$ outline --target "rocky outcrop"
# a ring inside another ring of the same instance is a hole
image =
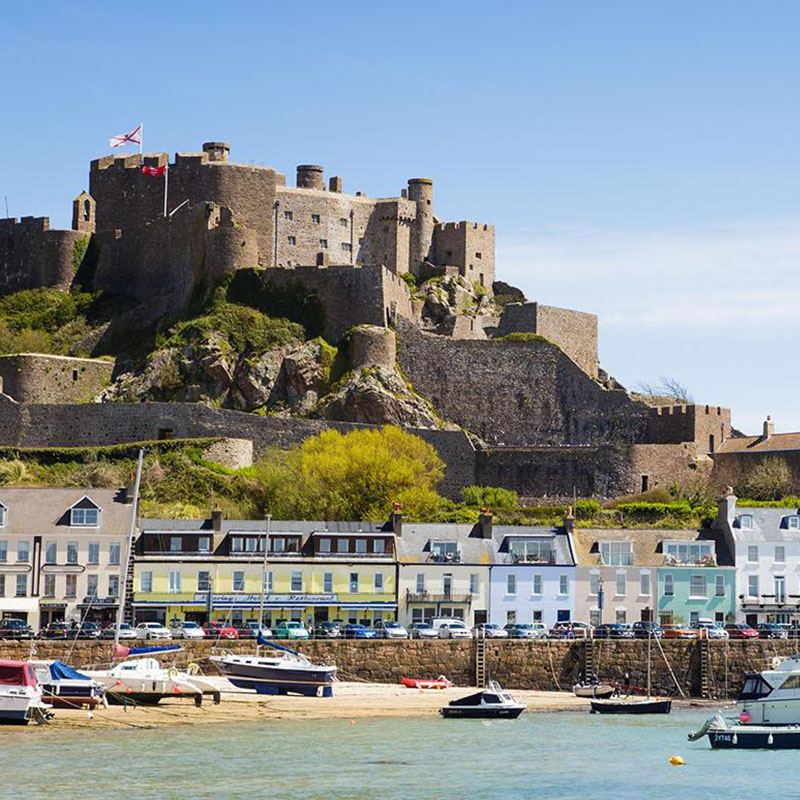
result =
[[[443,335],[452,335],[458,316],[471,316],[494,315],[498,312],[495,304],[482,287],[473,285],[470,281],[460,275],[449,275],[442,278],[434,278],[422,284],[415,294],[415,299],[421,302],[421,321],[423,329]]]
[[[391,424],[410,427],[435,428],[446,427],[428,401],[416,394],[396,369],[391,370],[382,367],[361,369],[349,372],[317,406],[316,415],[329,420],[377,424]]]

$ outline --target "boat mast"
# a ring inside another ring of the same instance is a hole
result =
[[[648,629],[648,634],[647,663],[647,694],[648,700],[651,696],[651,657],[652,633],[652,629]]]
[[[112,648],[112,666],[115,662],[115,655],[120,636],[120,628],[126,600],[126,589],[134,538],[138,515],[138,506],[140,485],[144,453],[144,449],[140,447],[135,478],[131,520],[124,564],[121,568],[120,581],[121,585],[114,640]]]
[[[260,646],[259,639],[263,625],[263,621],[265,598],[268,559],[267,559],[271,521],[271,514],[266,514],[266,530],[263,548],[262,576],[259,608],[258,629],[256,640],[256,654],[258,655]]]

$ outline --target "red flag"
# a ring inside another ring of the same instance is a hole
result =
[[[164,177],[166,172],[166,166],[142,166],[142,173],[148,176],[153,177]]]
[[[113,650],[113,654],[114,658],[118,658],[123,659],[127,657],[131,649],[121,644],[116,644]]]

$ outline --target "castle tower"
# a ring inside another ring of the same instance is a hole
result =
[[[95,216],[96,206],[95,201],[88,192],[82,191],[73,201],[72,226],[72,230],[89,233],[95,232]]]
[[[318,165],[297,165],[297,177],[296,182],[297,188],[324,190],[324,186],[323,167]]]
[[[230,147],[229,143],[219,142],[205,142],[202,146],[203,151],[208,154],[209,161],[227,163],[229,159]]]
[[[433,181],[427,178],[413,178],[408,180],[408,199],[416,204],[416,219],[411,228],[409,252],[409,269],[412,273],[417,274],[423,262],[429,258],[433,235],[434,226],[433,211]]]

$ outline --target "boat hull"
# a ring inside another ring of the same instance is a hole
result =
[[[711,747],[715,749],[800,749],[800,726],[776,727],[758,726],[736,726],[716,731],[712,729],[708,731],[708,736]]]
[[[622,700],[618,701],[606,701],[592,700],[591,705],[591,713],[624,715],[657,714],[669,714],[671,711],[671,700],[651,700],[626,702]]]
[[[336,666],[313,665],[292,667],[273,665],[262,663],[243,663],[239,661],[231,661],[223,659],[214,659],[223,669],[228,680],[236,687],[253,690],[260,694],[273,695],[297,694],[305,696],[332,696],[332,686],[336,676]]]
[[[605,699],[611,698],[614,692],[614,688],[604,684],[593,686],[577,686],[573,689],[575,696],[582,698]]]
[[[33,719],[39,718],[43,720],[49,716],[50,707],[35,698],[23,693],[0,695],[0,725],[26,725]]]
[[[471,707],[457,707],[447,706],[439,710],[441,714],[445,718],[497,719],[517,719],[525,709],[524,705],[497,708]]]

